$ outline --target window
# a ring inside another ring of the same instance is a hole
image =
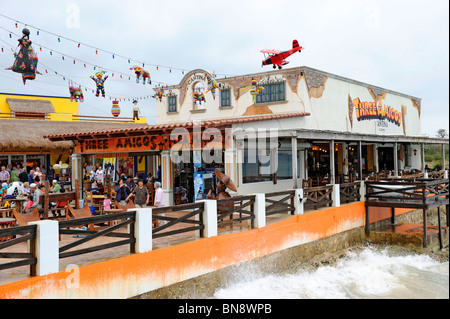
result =
[[[260,94],[256,96],[256,103],[262,103],[280,101],[284,101],[285,99],[285,82],[284,81],[262,85],[264,88]]]
[[[276,152],[270,150],[269,142],[266,140],[266,148],[260,149],[257,148],[258,143],[252,145],[246,140],[244,144],[244,157],[242,166],[243,178],[243,183],[248,183],[272,181],[274,180],[272,171],[276,172],[278,180],[292,179],[292,150],[284,149],[284,147],[280,147],[276,149]],[[272,159],[276,156],[276,162]],[[280,141],[284,144],[282,140]]]
[[[227,107],[231,106],[231,90],[229,89],[223,89],[225,90],[220,90],[221,98],[221,102],[220,106],[223,107]]]
[[[169,96],[168,99],[168,112],[177,112],[177,99],[176,95],[172,96]]]

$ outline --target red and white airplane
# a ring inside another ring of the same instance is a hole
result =
[[[272,64],[274,69],[275,67],[276,69],[277,65],[280,70],[282,66],[288,64],[289,62],[285,60],[288,57],[296,52],[301,52],[304,48],[300,46],[299,45],[297,40],[293,40],[293,47],[291,50],[285,51],[272,50],[268,49],[261,50],[262,54],[263,52],[266,59],[262,61],[262,66]],[[268,56],[267,58],[266,54],[267,52]]]

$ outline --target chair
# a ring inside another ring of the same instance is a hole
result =
[[[312,179],[308,178],[310,179],[303,179],[302,182],[302,188],[311,188],[312,186]]]
[[[348,174],[344,174],[343,177],[343,183],[350,183],[351,181],[351,179],[349,175]]]
[[[20,226],[26,226],[30,222],[40,221],[41,220],[39,212],[37,208],[36,207],[31,211],[33,212],[23,214],[15,210],[12,211],[12,215]]]
[[[74,209],[73,207],[69,206],[68,207],[66,215],[66,219],[74,219],[83,218],[92,217],[92,214],[89,207],[90,206],[84,205],[85,206],[81,209]],[[89,224],[87,228],[89,229],[87,230],[94,230],[94,224]]]
[[[130,200],[129,202],[124,205],[120,205],[120,203],[116,202],[115,203],[115,207],[118,209],[122,209],[126,211],[129,209],[131,209],[136,208],[135,204]]]

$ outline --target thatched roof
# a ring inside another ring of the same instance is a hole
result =
[[[50,100],[39,100],[19,99],[7,98],[6,100],[12,112],[23,113],[41,113],[46,114],[56,112]]]
[[[125,123],[99,122],[73,122],[51,121],[37,120],[11,119],[0,119],[0,153],[7,152],[21,153],[34,152],[66,152],[73,148],[73,142],[69,141],[51,142],[47,139],[43,137],[44,135],[62,133],[70,133],[86,131],[90,131],[98,129],[103,130],[125,128],[129,128],[137,126],[143,126],[143,124]]]

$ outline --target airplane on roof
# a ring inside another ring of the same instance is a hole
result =
[[[297,40],[293,40],[293,47],[291,50],[283,51],[274,50],[266,49],[260,51],[265,54],[264,55],[265,59],[262,62],[262,68],[264,65],[268,65],[272,64],[274,69],[278,66],[280,70],[284,64],[285,65],[289,63],[289,62],[285,60],[288,57],[296,52],[301,52],[304,48],[300,46],[299,45]],[[266,54],[267,52],[268,56],[267,58]]]

